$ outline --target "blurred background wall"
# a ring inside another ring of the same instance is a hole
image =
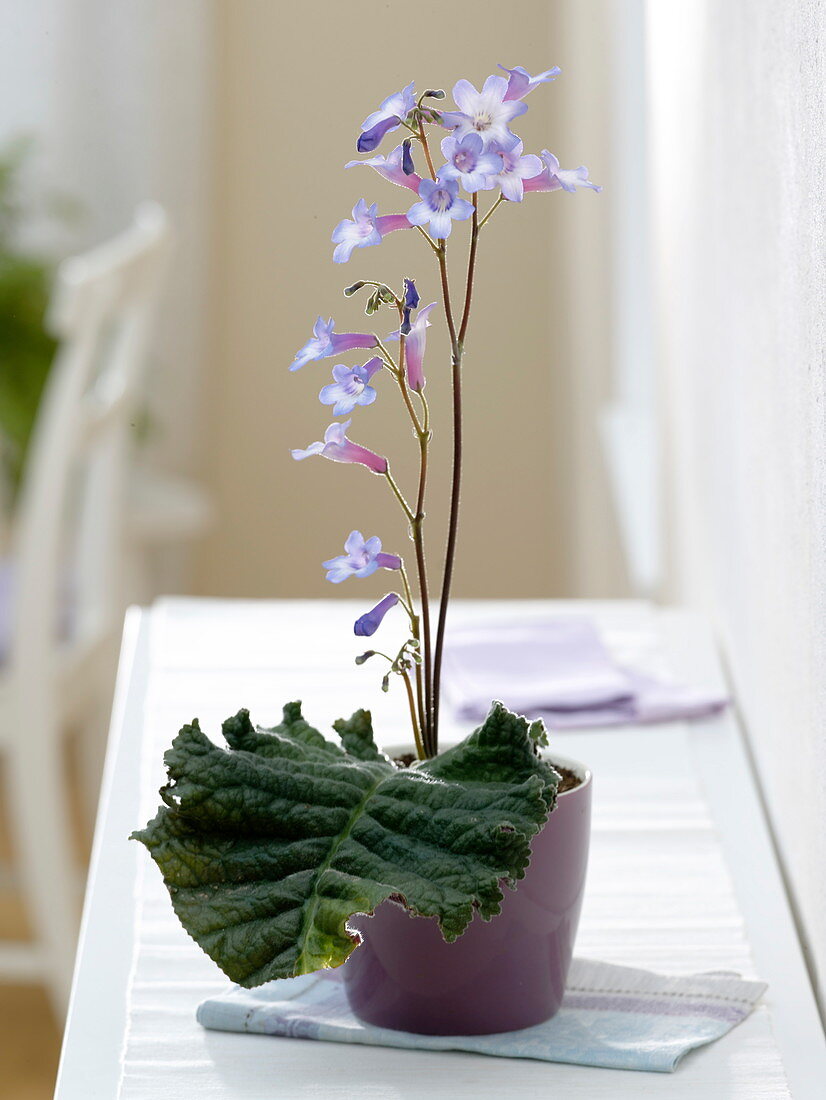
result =
[[[764,781],[764,788],[822,988],[826,993],[826,678],[826,363],[824,359],[826,75],[825,7],[816,0],[741,2],[737,0],[676,0],[648,4],[652,175],[656,216],[656,300],[663,399],[662,428],[671,462],[665,479],[670,559],[668,597],[702,608],[717,625]]]
[[[438,296],[436,263],[416,234],[398,234],[374,250],[357,251],[347,266],[331,264],[330,232],[362,195],[388,213],[406,210],[411,196],[360,167],[346,171],[362,119],[414,74],[419,86],[450,88],[461,74],[480,85],[497,63],[526,65],[533,72],[559,63],[564,78],[531,97],[522,128],[527,148],[551,148],[567,166],[587,161],[593,178],[610,184],[606,148],[608,34],[584,35],[586,20],[567,5],[524,0],[515,19],[487,18],[461,4],[418,4],[413,29],[405,4],[313,3],[289,8],[263,0],[244,0],[216,8],[217,117],[214,165],[216,274],[206,471],[221,517],[198,562],[197,585],[202,592],[253,595],[332,595],[319,562],[335,554],[352,528],[381,535],[387,547],[404,547],[405,527],[388,506],[386,485],[356,469],[333,469],[326,463],[293,464],[288,449],[320,438],[331,417],[316,396],[329,377],[330,362],[313,363],[291,376],[287,368],[318,314],[333,315],[341,331],[358,331],[365,320],[359,300],[345,301],[341,289],[360,277],[396,282],[405,273],[416,277],[424,304]],[[617,592],[624,576],[614,553],[595,552],[576,527],[594,529],[593,510],[611,535],[603,467],[588,418],[571,411],[573,398],[592,398],[604,375],[611,306],[606,258],[607,203],[603,195],[532,195],[523,209],[500,211],[482,237],[477,298],[466,359],[467,470],[456,594],[529,597],[591,586]],[[429,507],[432,557],[441,560],[449,475],[449,360],[446,338],[436,326],[430,331],[426,366],[435,437]],[[353,430],[360,442],[389,455],[400,483],[413,485],[418,452],[399,401],[384,387],[375,410],[357,418]],[[463,279],[464,245],[454,246],[454,295]],[[583,419],[588,422],[586,445],[579,445]],[[594,16],[606,5],[588,4]]]

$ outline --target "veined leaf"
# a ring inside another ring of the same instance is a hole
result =
[[[401,770],[375,747],[369,712],[361,711],[334,724],[345,748],[328,741],[303,719],[298,702],[286,705],[282,723],[271,729],[254,728],[245,709],[222,725],[229,750],[216,747],[195,722],[182,728],[165,756],[169,782],[160,792],[164,804],[146,828],[132,835],[147,847],[161,871],[176,913],[185,929],[232,980],[248,987],[343,963],[360,941],[345,923],[355,913],[368,913],[391,895],[416,914],[437,918],[446,941],[462,934],[477,908],[485,920],[499,913],[502,881],[513,888],[528,864],[530,839],[542,827],[555,801],[558,776],[538,755],[538,729],[496,702],[484,724],[465,740],[436,758]]]

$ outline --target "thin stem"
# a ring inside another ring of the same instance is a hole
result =
[[[479,229],[478,220],[478,193],[473,193],[472,198],[473,210],[471,236],[466,283],[465,299],[463,313],[458,337],[460,345],[463,345],[468,324],[472,300],[476,253]]]
[[[419,135],[424,151],[426,159],[431,176],[432,179],[436,180],[436,174],[423,124],[420,120],[419,127]]]
[[[500,194],[496,201],[490,208],[479,223],[478,230],[481,230],[499,206],[505,201],[504,197],[500,192]]]
[[[400,349],[398,371],[396,378],[398,384],[417,436],[421,439],[423,429],[411,401],[405,373],[405,346],[406,338],[403,333],[400,337]],[[400,308],[400,317],[403,317],[403,312]]]
[[[412,524],[414,520],[414,515],[404,496],[398,486],[391,474],[388,466],[384,474],[391,489],[399,502],[409,521]]]
[[[401,596],[396,593],[399,601],[407,613],[410,620],[411,631],[413,631],[416,618],[412,604],[412,601],[408,595],[407,599]]]
[[[438,750],[438,733],[441,671],[446,620],[452,582],[457,537],[461,487],[463,447],[462,414],[462,379],[461,372],[465,336],[470,315],[479,227],[477,198],[474,194],[471,237],[463,314],[459,333],[457,338],[447,295],[447,274],[443,250],[440,260],[440,269],[445,296],[446,317],[453,346],[452,370],[453,410],[453,460],[451,494],[448,534],[433,665],[433,687],[431,721],[431,736],[434,753]]]
[[[413,607],[413,601],[412,592],[406,568],[402,562],[400,569],[400,573],[405,591],[406,598],[411,608]],[[419,636],[417,631],[418,621],[414,615],[415,622],[414,623],[413,636],[418,640]]]
[[[399,367],[395,359],[388,350],[375,332],[371,334],[376,341],[376,344],[387,364],[394,373],[399,371]]]
[[[441,239],[437,252],[443,296],[443,306],[450,336],[452,352],[454,359],[460,355],[457,334],[453,316],[450,298],[449,284],[446,260],[446,242]]]
[[[424,238],[434,252],[438,252],[438,247],[435,241],[430,236],[428,232],[421,226],[414,226]]]
[[[408,673],[405,669],[400,669],[400,673],[404,681],[407,692],[410,713],[417,753],[419,760],[427,759],[416,715],[416,710],[413,692]]]
[[[432,694],[432,675],[430,611],[425,549],[423,536],[424,506],[427,479],[429,438],[429,411],[426,400],[420,392],[425,423],[421,424],[412,405],[404,369],[405,348],[406,340],[403,333],[400,337],[399,371],[398,382],[404,399],[417,433],[420,452],[420,469],[415,514],[411,526],[411,537],[414,543],[422,611],[424,677],[424,698],[422,698],[422,669],[417,663],[416,676],[423,738],[426,745],[430,743],[430,721]],[[399,307],[400,323],[404,317],[403,309]]]

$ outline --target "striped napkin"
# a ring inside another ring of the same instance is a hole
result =
[[[237,987],[202,1002],[197,1011],[198,1022],[208,1029],[381,1046],[445,1051],[456,1050],[501,1057],[524,1058],[610,1068],[672,1073],[686,1053],[721,1037],[748,1016],[767,986],[724,971],[677,977],[585,959],[573,960],[562,1009],[548,1022],[519,1031],[478,1036],[429,1036],[379,1028],[361,1023],[350,1011],[338,971],[333,970],[272,982],[251,991]]]

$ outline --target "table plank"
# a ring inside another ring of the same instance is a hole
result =
[[[341,629],[354,615],[348,602],[281,602],[166,600],[148,614],[132,613],[127,623],[107,770],[74,989],[56,1097],[65,1100],[117,1096],[127,1017],[126,996],[134,941],[136,888],[144,898],[146,956],[132,994],[137,1003],[163,989],[163,1005],[133,1019],[132,1054],[147,1043],[143,1081],[134,1057],[124,1096],[224,1098],[337,1097],[499,1096],[530,1089],[570,1097],[685,1096],[758,1098],[786,1096],[764,1008],[719,1043],[691,1056],[674,1077],[420,1052],[393,1051],[203,1032],[191,1018],[200,997],[222,986],[222,977],[180,931],[168,927],[169,908],[143,852],[123,839],[145,814],[138,793],[142,741],[158,727],[164,740],[197,710],[209,730],[244,702],[263,723],[275,719],[283,697],[304,693],[310,718],[322,723],[363,703],[375,678],[351,668],[347,651],[359,645]],[[826,1049],[762,813],[752,784],[734,716],[705,723],[559,734],[560,752],[587,759],[597,779],[594,854],[578,952],[676,972],[727,966],[768,980],[773,1022],[795,1100],[820,1097],[826,1076]],[[654,612],[643,603],[457,603],[456,621],[577,609],[593,613],[618,644],[641,623],[655,623],[668,657],[679,677],[712,685],[722,674],[707,630],[699,620],[682,612]],[[685,891],[706,875],[706,927],[680,928],[680,915],[692,901],[674,882],[671,938],[653,935],[642,915],[663,902],[610,891],[608,868],[627,866],[631,876],[640,844],[645,845],[649,870],[678,852]],[[375,693],[376,726],[384,743],[407,738],[402,700]],[[191,1021],[161,1079],[152,1058],[167,1019]],[[148,760],[151,813],[161,773],[159,753]],[[705,788],[706,804],[679,778],[689,773]],[[658,849],[651,813],[670,836]],[[719,841],[727,853],[735,894],[719,854]],[[645,794],[649,784],[657,784],[659,810]],[[751,950],[745,940],[735,895],[746,920]],[[142,980],[155,966],[160,984]],[[684,944],[681,959],[674,958],[674,942]],[[755,1083],[754,1069],[763,1064],[762,1083]],[[733,781],[721,785],[717,778],[727,770]],[[448,736],[465,732],[448,722]]]

